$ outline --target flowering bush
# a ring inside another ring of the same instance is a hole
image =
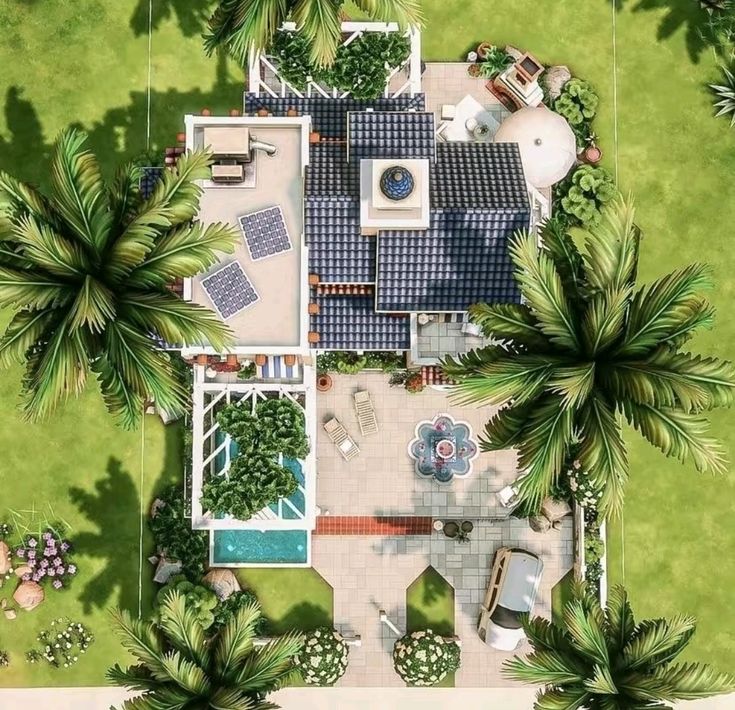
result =
[[[58,590],[67,585],[71,578],[77,574],[77,566],[69,561],[68,556],[71,552],[71,545],[69,541],[62,538],[49,528],[39,536],[30,535],[26,536],[24,544],[15,550],[15,555],[32,571],[21,576],[23,581],[33,581],[39,583],[49,581],[54,589]]]
[[[448,673],[456,670],[460,664],[460,652],[459,647],[454,641],[447,641],[430,629],[409,633],[397,641],[394,646],[393,655],[394,666],[397,673],[407,684],[417,686],[432,686],[444,679]]]
[[[596,508],[598,500],[602,497],[602,492],[596,484],[588,471],[583,470],[579,461],[575,460],[567,472],[567,476],[569,484],[569,488],[575,501],[583,507]]]
[[[309,684],[323,686],[331,686],[345,673],[348,663],[348,647],[341,635],[336,631],[327,627],[321,627],[312,632],[305,634],[305,642],[299,654],[296,658],[296,665],[299,669],[305,682]]]
[[[77,663],[81,654],[85,654],[95,638],[83,624],[63,618],[59,618],[51,622],[51,629],[42,631],[38,636],[37,640],[41,646],[41,650],[35,649],[29,650],[25,656],[27,662],[32,664],[43,661],[56,668],[67,668]]]
[[[8,523],[2,522],[4,523],[0,523],[0,542],[8,539],[12,533],[12,527]]]

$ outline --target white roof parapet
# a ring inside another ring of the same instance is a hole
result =
[[[419,28],[411,28],[406,33],[410,40],[410,51],[408,59],[399,66],[391,68],[386,86],[384,96],[391,98],[407,93],[412,96],[421,93],[421,34]],[[248,76],[248,92],[260,97],[261,92],[273,97],[285,97],[290,92],[300,97],[305,93],[294,88],[278,74],[277,66],[263,52],[252,50],[249,57]],[[348,36],[341,44],[348,45],[365,32],[379,32],[384,33],[401,31],[397,23],[367,22],[343,22],[341,26],[343,34]],[[307,97],[316,94],[327,97],[346,98],[350,92],[340,92],[333,87],[324,87],[311,80],[306,89]],[[399,72],[406,69],[408,79],[398,87],[392,86],[392,81]],[[287,22],[282,25],[281,30],[296,30],[295,22]],[[268,81],[269,74],[272,79]]]

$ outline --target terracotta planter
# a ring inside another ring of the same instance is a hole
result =
[[[489,51],[492,46],[492,44],[488,42],[483,42],[478,45],[476,52],[477,52],[478,58],[481,61],[486,59]]]
[[[333,382],[331,376],[327,374],[320,374],[317,379],[317,390],[323,392],[327,391],[332,388]]]
[[[476,64],[471,64],[468,68],[468,73],[470,77],[476,78],[480,76],[481,68],[479,64],[475,63]]]
[[[602,151],[596,146],[588,146],[583,153],[583,159],[587,164],[595,165],[601,161],[602,155]]]

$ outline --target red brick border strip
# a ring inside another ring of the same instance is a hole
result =
[[[433,518],[425,516],[319,516],[317,520],[314,534],[327,535],[365,535],[388,536],[415,535],[430,535],[433,530]]]

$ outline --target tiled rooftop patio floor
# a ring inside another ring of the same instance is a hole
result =
[[[492,408],[458,407],[450,404],[446,393],[429,388],[418,394],[408,394],[403,387],[390,387],[386,373],[362,373],[352,376],[333,374],[333,388],[317,397],[319,432],[317,447],[317,503],[328,515],[402,515],[463,516],[468,518],[505,517],[506,512],[497,506],[495,493],[516,478],[516,455],[512,451],[481,453],[474,461],[472,474],[447,485],[440,485],[431,480],[420,479],[414,471],[414,462],[408,456],[407,447],[414,435],[416,423],[444,412],[471,424],[475,441],[492,412]],[[321,423],[333,416],[340,420],[359,445],[360,455],[348,462],[344,461],[321,427]],[[360,434],[353,403],[353,392],[363,389],[370,391],[379,424],[379,433],[364,437]]]

